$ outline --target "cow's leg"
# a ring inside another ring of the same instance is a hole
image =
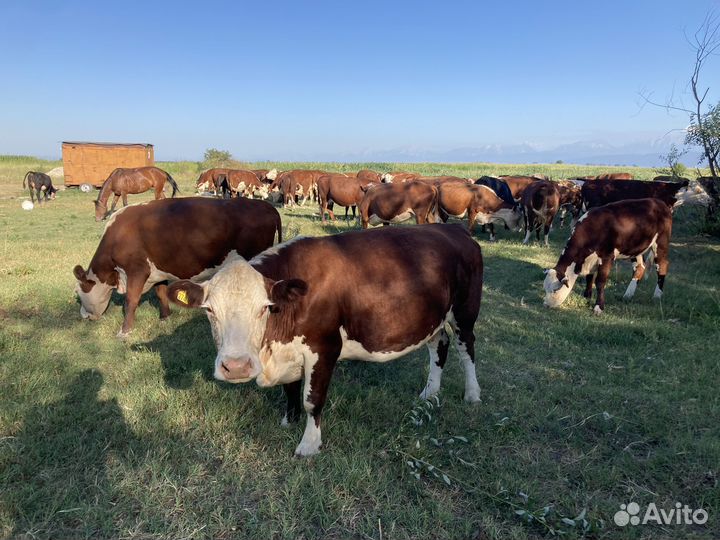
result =
[[[490,233],[489,241],[493,242],[496,240],[495,233],[494,225],[492,222],[488,224],[489,233]]]
[[[156,295],[160,304],[160,318],[161,320],[165,319],[170,316],[169,300],[167,291],[168,289],[167,282],[156,283],[155,288]]]
[[[623,297],[624,300],[628,300],[632,299],[635,293],[637,286],[638,281],[642,279],[645,272],[645,267],[642,254],[636,257],[636,262],[633,263],[633,276]]]
[[[318,453],[322,444],[320,423],[322,410],[326,401],[329,384],[341,347],[341,342],[339,334],[336,340],[335,347],[325,349],[319,353],[308,352],[304,359],[304,366],[305,378],[303,396],[304,396],[303,405],[307,415],[307,421],[302,440],[296,448],[295,455],[302,456],[310,456]]]
[[[665,243],[658,243],[655,253],[655,264],[657,272],[657,284],[653,296],[655,299],[659,299],[663,296],[664,283],[669,265],[668,253],[669,249],[669,238],[665,239]]]
[[[286,412],[281,422],[281,426],[286,426],[299,420],[301,411],[301,399],[302,379],[294,382],[285,384],[283,386],[287,401],[286,408]]]
[[[126,337],[131,331],[134,325],[135,316],[135,312],[139,303],[145,284],[150,275],[150,270],[147,266],[144,268],[134,268],[131,270],[127,270],[127,286],[124,310],[124,321],[121,330],[118,334],[118,337],[122,338]]]
[[[449,336],[443,327],[427,344],[429,355],[429,372],[426,387],[421,393],[419,397],[424,400],[428,399],[437,393],[440,388],[441,378],[444,366],[447,359],[449,344]]]
[[[609,275],[615,261],[614,257],[610,257],[606,260],[602,260],[602,264],[598,265],[596,280],[596,286],[597,296],[595,305],[593,311],[596,315],[601,315],[605,307],[605,285],[609,277]]]
[[[40,187],[38,187],[36,191],[36,197],[38,206],[39,205],[41,205],[42,201],[41,199],[42,191]]]
[[[533,218],[531,212],[525,211],[524,221],[526,232],[525,237],[522,244],[527,244],[529,243],[532,231],[532,228],[534,224]]]
[[[586,286],[583,295],[584,298],[591,299],[592,297],[592,290],[595,278],[595,272],[591,272],[586,275]]]
[[[549,234],[551,227],[552,220],[550,220],[545,222],[544,229],[544,242],[546,247],[549,247]],[[538,230],[538,235],[539,233],[539,228]]]
[[[127,197],[127,193],[122,193],[123,206],[126,207],[128,206]]]
[[[475,338],[473,331],[473,324],[469,321],[465,323],[458,321],[459,331],[456,346],[460,361],[461,361],[465,375],[465,385],[464,400],[471,403],[480,402],[480,388],[477,380],[475,364],[475,352],[474,348]]]

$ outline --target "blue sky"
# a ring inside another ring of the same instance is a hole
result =
[[[686,123],[686,118],[648,107],[639,111],[638,90],[650,89],[658,100],[684,92],[694,58],[682,31],[693,32],[710,9],[720,10],[720,1],[625,1],[592,2],[216,2],[208,1],[181,8],[181,2],[60,2],[6,1],[0,4],[0,74],[0,153],[59,156],[61,140],[87,140],[154,143],[157,159],[199,159],[207,147],[227,149],[240,159],[305,159],[396,148],[449,148],[529,143],[546,148],[579,141],[600,141],[615,145],[653,140]],[[711,101],[720,100],[720,58],[713,59],[704,72],[702,82],[711,88]]]

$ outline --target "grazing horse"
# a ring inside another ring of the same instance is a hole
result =
[[[154,188],[156,200],[166,198],[163,192],[166,180],[173,186],[172,197],[180,190],[170,174],[156,167],[151,167],[127,168],[116,168],[103,184],[95,204],[95,218],[97,222],[101,221],[114,210],[118,200],[122,196],[124,206],[127,206],[127,194],[139,194]],[[107,202],[111,193],[115,195],[109,213],[107,209]]]
[[[41,196],[44,192],[44,200],[55,199],[57,189],[52,184],[52,180],[47,174],[40,172],[28,171],[23,179],[23,188],[29,187],[31,199],[34,204],[33,192],[35,189],[37,197],[37,203],[41,204],[42,200]]]

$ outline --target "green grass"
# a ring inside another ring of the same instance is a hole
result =
[[[516,510],[541,514],[544,506],[552,507],[546,519],[550,527],[562,527],[569,537],[581,536],[559,518],[576,516],[585,508],[587,521],[606,526],[587,535],[600,538],[717,538],[720,534],[720,428],[718,423],[720,366],[720,243],[695,234],[694,211],[677,214],[665,295],[661,303],[651,301],[654,276],[642,283],[632,304],[620,300],[631,271],[622,263],[612,275],[605,314],[596,318],[577,290],[559,311],[542,308],[542,270],[555,263],[568,229],[551,232],[551,247],[521,246],[521,236],[500,230],[500,241],[492,245],[479,235],[486,263],[484,300],[476,330],[482,403],[473,407],[462,402],[462,372],[452,349],[441,392],[441,407],[430,411],[431,420],[415,427],[408,418],[425,383],[427,354],[424,349],[387,365],[351,362],[340,364],[333,380],[323,426],[324,452],[310,460],[291,457],[304,426],[279,427],[284,405],[281,390],[223,384],[212,380],[213,341],[204,314],[174,309],[171,319],[161,324],[152,292],[138,309],[136,329],[125,343],[114,338],[122,322],[121,296],[116,296],[103,319],[95,323],[80,320],[71,268],[76,264],[88,265],[104,226],[93,221],[93,195],[66,189],[49,205],[27,212],[20,209],[22,175],[30,168],[50,169],[60,163],[21,158],[0,158],[0,537],[59,538],[534,538],[550,534],[542,524],[525,522]],[[632,501],[670,509],[676,500],[710,512],[707,526],[617,527],[611,521],[620,504]],[[601,172],[598,168],[561,166],[307,164],[334,170],[351,170],[359,166],[471,175],[487,172],[547,172],[555,176]],[[331,234],[352,227],[344,222],[322,226],[314,206],[282,212],[286,236]],[[199,169],[194,162],[160,164],[176,176],[184,195],[190,195]],[[150,196],[130,196],[133,203]]]

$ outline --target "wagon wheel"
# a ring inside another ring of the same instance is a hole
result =
[[[82,183],[84,184],[80,184],[79,188],[81,192],[86,193],[88,193],[92,191],[93,187],[91,184],[87,183]]]

